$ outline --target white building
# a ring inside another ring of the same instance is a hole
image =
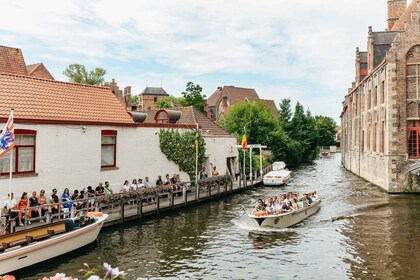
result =
[[[190,180],[186,172],[181,172],[176,164],[168,160],[159,147],[159,130],[164,126],[183,130],[195,128],[195,122],[198,122],[206,142],[206,164],[217,166],[220,174],[228,173],[227,162],[235,163],[238,151],[232,146],[236,144],[236,139],[209,120],[202,114],[190,108],[183,109],[184,123],[155,122],[135,123],[132,118],[118,101],[108,88],[36,78],[20,75],[4,73],[0,66],[0,125],[3,126],[9,115],[12,107],[15,111],[15,123],[16,145],[13,151],[13,174],[12,187],[16,198],[25,192],[39,191],[44,188],[48,195],[54,187],[60,191],[67,187],[71,190],[84,188],[90,185],[95,188],[99,181],[109,181],[113,188],[118,188],[127,180],[149,177],[153,184],[159,175],[179,173],[182,180]],[[4,201],[7,195],[9,183],[9,152],[0,158],[0,200]],[[185,116],[188,112],[192,115],[188,122]]]

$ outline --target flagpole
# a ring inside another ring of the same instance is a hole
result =
[[[10,154],[10,159],[9,176],[9,199],[11,199],[12,187],[12,174],[13,158],[13,148],[9,150]],[[11,115],[13,121],[14,112],[14,109],[11,109]]]
[[[244,178],[244,187],[246,187],[246,148],[247,147],[243,148],[244,156],[243,170]],[[246,129],[244,125],[244,135],[246,135]]]
[[[198,138],[198,123],[196,123],[196,138],[195,142],[196,146],[196,166],[195,179],[196,191],[196,195],[197,199],[199,198],[199,194],[198,179]]]

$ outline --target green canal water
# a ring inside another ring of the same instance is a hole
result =
[[[143,220],[116,227],[103,229],[96,244],[67,256],[59,258],[21,272],[16,279],[38,279],[42,276],[62,272],[80,277],[79,270],[84,262],[99,269],[104,261],[127,272],[127,279],[147,278],[214,279],[420,279],[420,196],[389,195],[343,169],[340,163],[340,154],[327,158],[321,158],[313,165],[303,167],[293,172],[293,181],[285,187],[262,187],[229,197]],[[305,192],[316,190],[322,199],[322,207],[318,213],[292,228],[284,229],[262,229],[254,226],[246,215],[260,197],[291,191]]]

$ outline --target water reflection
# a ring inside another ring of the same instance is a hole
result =
[[[298,242],[298,237],[300,236],[296,232],[288,230],[284,230],[276,233],[270,232],[266,232],[256,231],[258,232],[253,231],[249,232],[248,237],[251,239],[253,248],[256,249],[266,249],[271,248],[275,246],[281,246],[293,244]]]

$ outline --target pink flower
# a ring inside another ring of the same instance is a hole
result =
[[[12,275],[5,275],[0,279],[5,280],[15,280],[16,278]]]

